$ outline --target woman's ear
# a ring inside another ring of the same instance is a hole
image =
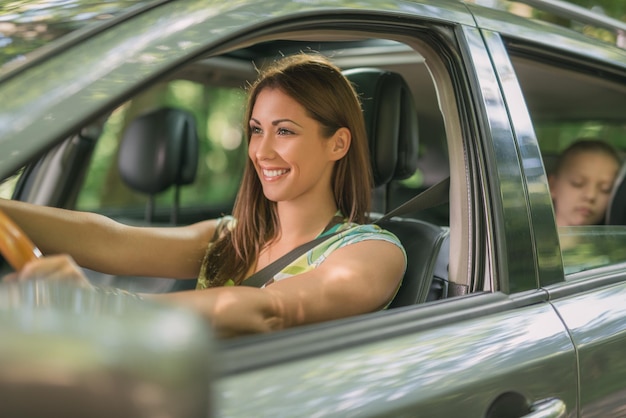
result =
[[[330,141],[329,140],[330,148],[331,160],[334,161],[340,160],[342,158],[346,155],[350,147],[351,143],[351,133],[349,129],[345,127],[341,127],[334,133]]]

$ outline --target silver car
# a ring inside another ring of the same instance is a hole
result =
[[[40,8],[23,6],[0,16],[0,168],[2,197],[104,214],[118,220],[141,225],[185,224],[229,213],[247,152],[240,128],[245,85],[256,77],[256,69],[279,56],[309,50],[323,52],[351,76],[370,70],[398,75],[398,83],[372,91],[372,79],[354,77],[356,86],[366,104],[380,105],[383,94],[397,88],[399,96],[387,136],[370,133],[377,186],[373,191],[375,216],[386,213],[438,182],[450,180],[444,201],[432,201],[387,222],[408,250],[409,266],[400,291],[389,310],[263,335],[219,341],[212,337],[210,329],[190,312],[143,304],[115,291],[166,292],[188,288],[189,282],[160,278],[118,277],[88,271],[98,293],[43,284],[0,286],[0,399],[15,416],[65,415],[156,417],[208,416],[223,417],[609,417],[626,416],[626,227],[626,191],[618,177],[603,225],[557,228],[547,179],[557,154],[578,136],[601,137],[626,152],[626,24],[557,1],[481,2],[448,0],[270,1],[158,0],[105,2],[73,1]],[[168,132],[184,158],[171,161],[171,170],[145,163],[156,150],[148,132],[153,128]],[[172,112],[186,128],[171,131],[160,112]],[[129,137],[141,145],[135,158],[124,148]],[[377,111],[366,111],[367,123],[379,122]],[[547,13],[560,25],[537,19]]]

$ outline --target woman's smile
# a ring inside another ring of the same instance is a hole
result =
[[[282,177],[286,174],[290,172],[290,170],[288,169],[264,169],[263,167],[262,171],[263,177],[266,181],[275,181]]]

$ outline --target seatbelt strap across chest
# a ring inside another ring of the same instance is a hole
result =
[[[246,286],[261,287],[265,284],[285,267],[297,259],[301,255],[340,232],[338,231],[329,234],[321,235],[314,239],[297,247],[255,273],[243,281],[241,284]]]

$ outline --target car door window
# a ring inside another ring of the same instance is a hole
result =
[[[616,149],[623,158],[626,152],[626,104],[626,79],[624,74],[605,72],[600,68],[589,68],[579,65],[573,68],[555,60],[546,64],[544,60],[513,56],[512,60],[531,115],[535,132],[541,149],[547,176],[553,175],[558,157],[569,145],[581,140],[599,140],[609,144]],[[558,227],[565,274],[626,262],[626,254],[618,250],[626,245],[626,227],[622,225],[608,225],[606,217],[596,225]],[[613,196],[609,201],[609,207],[613,200],[620,197]]]
[[[559,229],[559,234],[561,242],[561,249],[566,275],[590,269],[608,266],[626,262],[626,257],[623,250],[626,246],[626,228],[623,227],[613,228],[605,226],[578,226],[576,227],[563,227]]]

